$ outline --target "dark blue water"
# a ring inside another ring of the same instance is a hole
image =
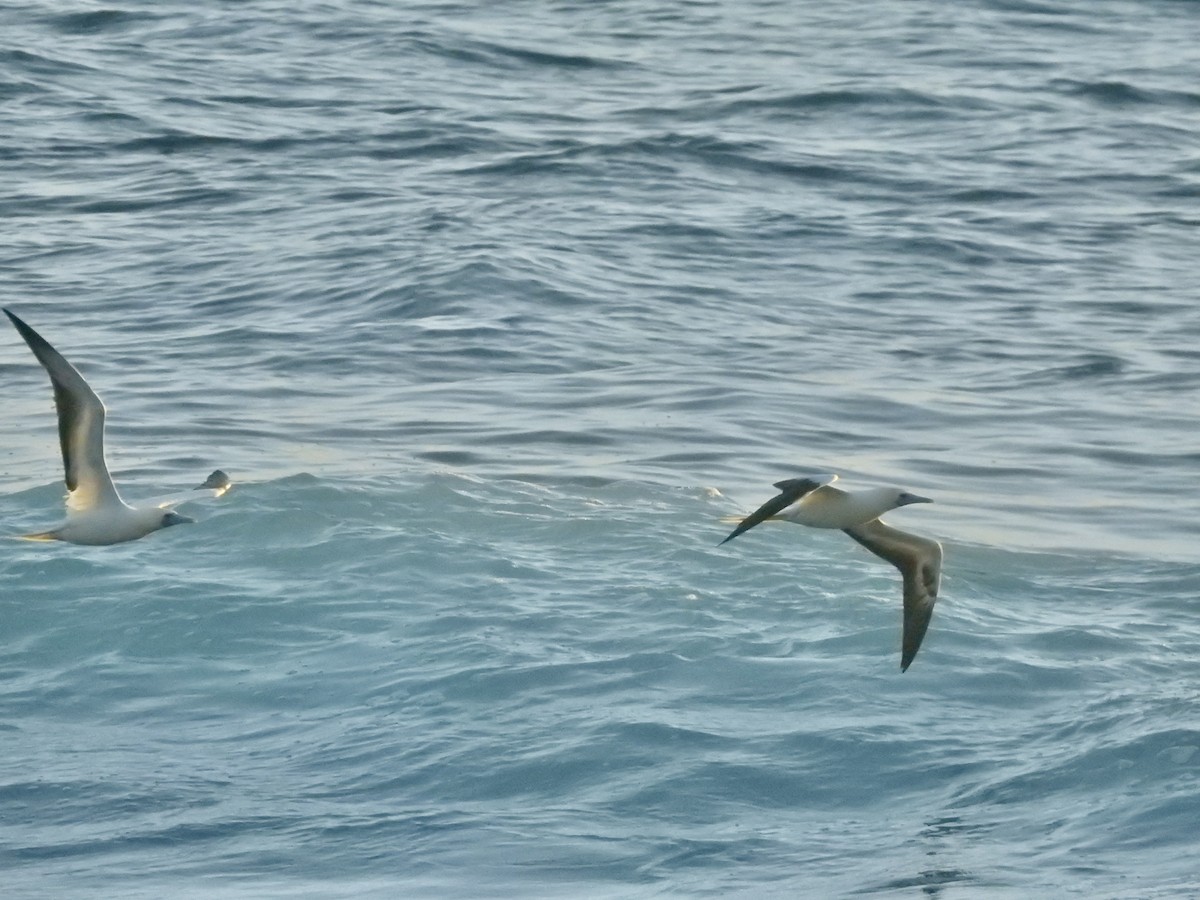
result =
[[[10,6],[0,14],[0,297],[80,367],[109,406],[109,463],[129,499],[189,486],[219,465],[238,483],[223,500],[187,509],[202,522],[108,549],[9,542],[0,554],[0,851],[7,897],[607,897],[690,896],[1189,897],[1199,893],[1200,528],[1196,519],[1200,150],[1200,16],[1190,3],[377,3]],[[945,544],[943,595],[917,662],[900,675],[898,576],[837,532],[767,526],[717,550],[723,516],[757,506],[781,477],[839,471],[847,487],[894,483],[936,500],[888,519]],[[62,491],[50,385],[17,333],[0,342],[2,512],[10,535],[55,525]]]

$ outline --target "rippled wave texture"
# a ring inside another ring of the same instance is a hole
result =
[[[337,0],[324,4],[11,5],[0,11],[0,281],[4,300],[78,366],[109,405],[109,463],[131,498],[187,486],[219,465],[238,485],[195,524],[114,549],[8,544],[0,558],[0,851],[11,896],[1059,896],[1188,896],[1196,894],[1200,543],[1194,506],[1200,306],[1196,305],[1200,23],[1187,3],[1023,2],[390,4]],[[898,674],[899,587],[895,573],[839,534],[768,525],[719,550],[721,516],[757,506],[781,477],[837,470],[848,485],[897,484],[936,500],[890,519],[946,545],[945,584],[928,638],[910,672]],[[51,396],[45,376],[14,332],[0,339],[5,530],[15,534],[57,522],[61,490]]]

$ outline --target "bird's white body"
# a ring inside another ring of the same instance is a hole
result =
[[[893,488],[878,488],[848,492],[826,485],[812,491],[780,513],[779,517],[793,523],[811,527],[831,529],[845,529],[866,523],[897,507],[898,496],[904,493]]]
[[[58,527],[34,537],[38,539],[55,539],[77,544],[92,545],[105,545],[135,540],[163,527],[164,517],[174,514],[161,507],[137,508],[129,506],[118,499],[117,502],[78,511],[69,511],[67,519]],[[187,521],[183,516],[175,516],[181,521]]]

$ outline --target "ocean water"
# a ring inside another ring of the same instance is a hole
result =
[[[92,3],[81,0],[0,7],[0,298],[81,368],[109,406],[109,462],[127,499],[188,487],[219,466],[237,482],[227,497],[186,508],[200,522],[111,548],[4,541],[0,556],[0,861],[6,898],[1200,897],[1200,439],[1200,8],[1188,2],[607,2]],[[945,545],[943,593],[914,666],[899,673],[899,576],[839,533],[766,525],[721,548],[722,516],[754,508],[781,477],[839,471],[847,487],[893,483],[935,499],[888,519]],[[7,535],[56,524],[63,490],[49,383],[19,336],[0,326],[0,506]]]

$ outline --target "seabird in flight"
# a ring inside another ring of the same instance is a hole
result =
[[[901,670],[905,671],[913,661],[928,627],[939,588],[943,553],[937,541],[904,532],[886,525],[879,517],[889,511],[906,505],[933,501],[895,488],[880,488],[851,492],[832,487],[837,475],[820,475],[781,481],[774,485],[781,493],[744,518],[733,517],[739,524],[721,543],[729,541],[763,521],[780,520],[813,527],[840,529],[871,552],[895,566],[903,575],[903,629]]]
[[[60,540],[77,544],[106,545],[137,539],[162,528],[195,521],[173,511],[171,507],[195,498],[200,489],[219,497],[231,486],[228,477],[218,470],[193,491],[153,501],[148,505],[132,507],[122,501],[112,481],[104,459],[103,433],[105,409],[101,401],[74,367],[34,330],[9,310],[3,310],[48,373],[54,390],[67,490],[67,516],[65,522],[52,530],[20,536],[29,540]]]

